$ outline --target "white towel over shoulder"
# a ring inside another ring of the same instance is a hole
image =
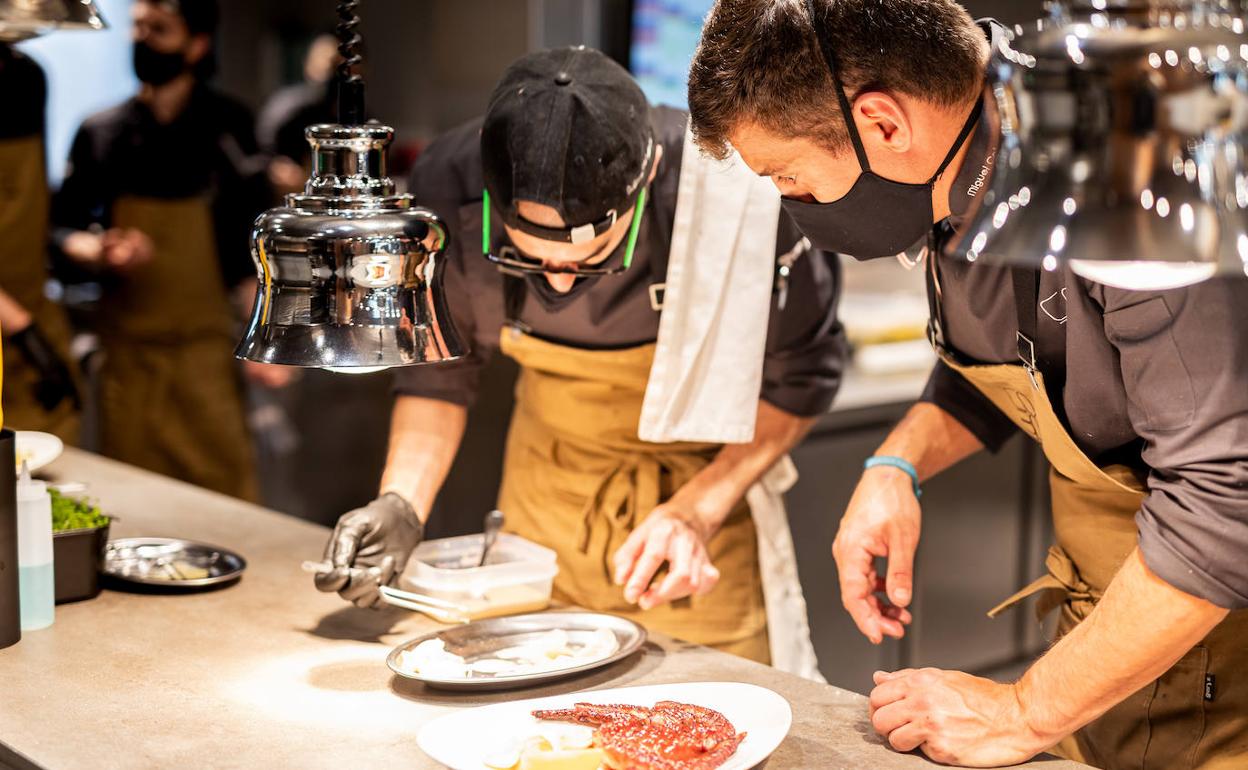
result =
[[[754,174],[736,154],[721,162],[703,155],[687,130],[682,158],[675,218],[657,346],[640,419],[639,436],[646,441],[660,443],[682,441],[721,443],[747,443],[753,439],[774,279],[780,196],[771,181]]]
[[[656,350],[639,425],[639,437],[652,442],[749,443],[754,435],[776,263],[776,241],[780,207],[779,193],[769,180],[757,176],[736,156],[720,163],[703,155],[686,134],[664,301]],[[796,481],[796,470],[787,456],[748,491],[747,498],[758,535],[759,560],[773,666],[816,681],[822,681],[809,632],[806,607],[796,568],[796,559],[782,494]]]

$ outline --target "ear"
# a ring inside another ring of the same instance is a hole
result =
[[[655,148],[655,158],[653,164],[647,183],[651,183],[656,178],[658,169],[663,155],[663,147],[661,144],[657,144]]]
[[[878,146],[899,153],[904,153],[910,149],[913,136],[910,120],[901,105],[890,95],[880,92],[869,92],[861,95],[854,101],[853,110],[857,126],[865,144],[869,146]]]
[[[187,50],[186,59],[188,63],[192,65],[196,64],[202,60],[210,53],[212,46],[212,36],[204,34],[198,34],[192,36]]]

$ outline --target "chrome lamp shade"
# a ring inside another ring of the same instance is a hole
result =
[[[1050,16],[1016,32],[993,53],[988,79],[989,99],[996,102],[1000,143],[990,181],[978,199],[967,226],[947,248],[954,257],[1052,269],[1065,262],[1085,278],[1129,289],[1162,289],[1191,284],[1219,274],[1248,274],[1248,175],[1245,170],[1248,117],[1248,42],[1243,21],[1226,1],[1124,0],[1069,0],[1051,5]]]
[[[0,41],[15,42],[35,37],[59,29],[103,30],[107,27],[93,0],[0,0]]]
[[[447,236],[444,224],[433,212],[414,206],[410,195],[396,195],[393,181],[387,176],[385,150],[394,132],[384,125],[324,125],[310,126],[305,132],[313,148],[313,169],[304,194],[287,195],[286,206],[266,211],[255,223],[252,249],[259,285],[250,322],[235,355],[250,361],[360,373],[396,366],[449,361],[467,352],[454,328],[440,290]]]

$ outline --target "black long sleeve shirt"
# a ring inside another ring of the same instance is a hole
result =
[[[37,63],[7,43],[0,42],[0,93],[3,97],[5,105],[4,117],[0,122],[0,139],[22,138],[31,136],[42,137],[45,125],[45,113],[47,90],[46,77]]]
[[[1041,272],[1037,351],[1053,403],[1074,441],[1097,465],[1127,464],[1147,473],[1147,495],[1136,518],[1142,555],[1151,570],[1172,586],[1226,608],[1248,608],[1248,390],[1248,280],[1224,277],[1169,291],[1128,291],[1093,283],[1065,268]],[[1010,269],[941,256],[939,263],[946,344],[963,357],[982,364],[1017,363],[1017,315]],[[994,451],[1016,430],[1014,424],[961,376],[938,363],[922,399],[944,408]],[[977,176],[988,171],[993,150],[986,128],[981,126],[950,194],[955,227],[974,196]]]

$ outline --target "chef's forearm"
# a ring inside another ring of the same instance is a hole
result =
[[[963,376],[943,361],[937,361],[918,402],[931,404],[948,414],[977,438],[989,451],[996,453],[1006,441],[1018,432],[1018,428],[990,399]]]
[[[710,464],[696,475],[677,492],[675,501],[687,501],[709,534],[717,530],[749,488],[784,455],[803,439],[817,419],[792,415],[764,401],[759,401],[754,438],[750,443],[725,445]]]
[[[408,500],[422,520],[426,520],[439,490],[444,482],[461,443],[466,423],[467,409],[463,406],[440,400],[411,396],[400,396],[396,401],[393,413],[387,460],[380,487],[380,493],[394,492]]]
[[[32,319],[29,312],[9,294],[0,287],[0,335],[9,336],[18,333],[30,325]]]
[[[1019,699],[1030,729],[1055,741],[1088,723],[1165,672],[1225,617],[1228,611],[1174,588],[1149,571],[1138,549],[1131,554],[1092,613],[1028,671],[1017,685]]]
[[[876,455],[899,457],[911,463],[918,472],[921,480],[927,480],[969,456],[982,450],[984,446],[975,435],[950,414],[934,404],[922,402],[914,404],[876,451]]]

